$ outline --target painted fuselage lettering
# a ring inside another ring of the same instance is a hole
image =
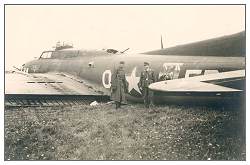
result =
[[[160,70],[158,78],[160,82],[161,81],[175,79],[177,79],[178,78],[180,73],[181,67],[184,64],[182,63],[164,63],[163,66],[164,67]]]
[[[185,78],[196,76],[202,75],[202,70],[186,70]],[[211,74],[219,73],[219,71],[217,70],[204,70],[204,75]]]
[[[110,88],[111,86],[111,77],[112,75],[111,70],[105,70],[102,75],[102,83],[105,88]]]

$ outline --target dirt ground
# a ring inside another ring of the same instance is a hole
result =
[[[169,106],[158,106],[153,109],[159,111],[151,113],[140,104],[127,105],[118,110],[114,109],[114,105],[101,104],[97,106],[51,107],[5,108],[5,160],[246,160],[245,125],[245,116],[242,110],[235,108],[226,108],[222,107],[218,108],[207,107]]]

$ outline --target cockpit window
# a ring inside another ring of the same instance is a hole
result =
[[[46,52],[43,52],[41,56],[40,57],[40,58],[45,59],[50,59],[52,56],[52,52],[50,51]]]
[[[40,59],[57,59],[70,58],[77,57],[79,53],[79,51],[77,50],[70,50],[64,51],[65,50],[61,51],[44,51],[40,57]]]

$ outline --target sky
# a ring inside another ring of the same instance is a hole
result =
[[[164,47],[168,47],[231,34],[245,30],[245,5],[117,5],[35,5],[7,5],[5,8],[5,67],[8,71],[13,66],[19,66],[28,61],[40,56],[42,51],[50,49],[55,45],[57,41],[64,41],[73,43],[74,47],[86,49],[93,49],[112,48],[120,50],[130,48],[129,53],[136,53],[159,49],[160,47],[160,36],[163,35]]]

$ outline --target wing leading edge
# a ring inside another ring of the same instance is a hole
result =
[[[6,72],[5,75],[5,94],[32,94],[37,95],[41,94],[66,95],[103,95],[103,93],[102,93],[91,86],[89,85],[83,80],[78,79],[72,76],[61,73],[46,73],[32,74],[28,74],[21,72],[16,71],[12,71],[10,72]]]
[[[221,85],[222,83],[220,82],[224,82],[231,81],[231,82],[245,79],[245,70],[236,70],[238,71],[233,71],[218,73],[199,76],[185,78],[172,80],[163,81],[154,83],[149,86],[150,89],[154,91],[167,92],[237,92],[242,91],[241,89],[237,89],[223,86]]]

